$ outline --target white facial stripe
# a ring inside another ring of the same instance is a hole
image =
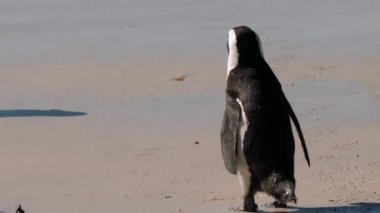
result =
[[[238,52],[236,44],[237,40],[236,39],[236,35],[234,30],[232,28],[228,33],[228,44],[229,50],[227,66],[227,77],[232,69],[235,68],[238,62],[239,53]]]
[[[248,125],[248,121],[241,101],[240,99],[236,99],[240,106],[242,114],[243,124],[241,127],[240,132],[240,140],[237,145],[237,161],[238,175],[242,191],[244,196],[248,193],[250,187],[251,181],[251,175],[245,156],[243,152],[243,143],[245,134],[247,130]]]

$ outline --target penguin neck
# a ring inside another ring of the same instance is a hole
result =
[[[232,54],[231,51],[228,57],[227,68],[227,77],[228,77],[230,73],[238,64],[238,55],[236,54]]]
[[[232,70],[237,67],[244,68],[244,67],[247,68],[247,67],[256,69],[261,70],[263,67],[265,71],[266,70],[267,70],[269,66],[266,62],[264,58],[260,55],[260,56],[246,58],[240,57],[236,57],[236,55],[232,54],[233,55],[229,54],[228,58],[227,69],[227,78]]]
[[[235,46],[233,46],[230,50],[228,55],[227,68],[227,78],[228,76],[233,69],[238,65],[239,57],[239,53],[237,51]]]
[[[238,65],[242,67],[249,67],[257,69],[261,67],[265,67],[266,65],[265,59],[263,58],[261,54],[254,54],[256,55],[244,56],[240,56],[238,60]]]

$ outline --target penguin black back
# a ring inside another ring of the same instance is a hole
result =
[[[284,107],[288,110],[290,118],[291,118],[294,124],[302,146],[305,158],[309,167],[310,167],[310,162],[309,155],[304,137],[298,120],[290,104],[283,93],[281,85],[279,81],[270,67],[267,63],[264,58],[261,42],[260,38],[257,33],[252,30],[246,26],[237,26],[230,30],[230,37],[232,30],[234,35],[237,56],[238,54],[236,64],[234,68],[238,67],[249,67],[254,69],[257,73],[257,75],[260,75],[261,81],[266,82],[263,86],[265,86],[267,91],[271,91],[272,95],[280,96],[283,102]],[[228,51],[230,48],[228,44]],[[231,67],[227,68],[231,70]]]

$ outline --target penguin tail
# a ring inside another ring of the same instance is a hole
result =
[[[295,114],[291,107],[290,108],[290,116],[295,126],[300,139],[303,150],[304,156],[306,160],[309,167],[310,167],[310,160],[308,151],[303,134],[301,128],[301,127]],[[288,102],[289,106],[291,105]]]
[[[302,132],[301,127],[298,120],[296,115],[295,114],[290,104],[286,98],[284,94],[285,93],[282,93],[283,97],[289,111],[290,118],[291,118],[298,134],[303,150],[304,156],[306,160],[309,167],[310,167],[310,160],[308,151],[304,137]]]

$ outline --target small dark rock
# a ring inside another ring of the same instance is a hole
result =
[[[16,213],[25,213],[25,212],[22,208],[21,204],[19,204],[18,209],[17,207]]]
[[[174,81],[184,81],[187,76],[186,75],[182,75],[184,76],[181,76],[173,78]]]

